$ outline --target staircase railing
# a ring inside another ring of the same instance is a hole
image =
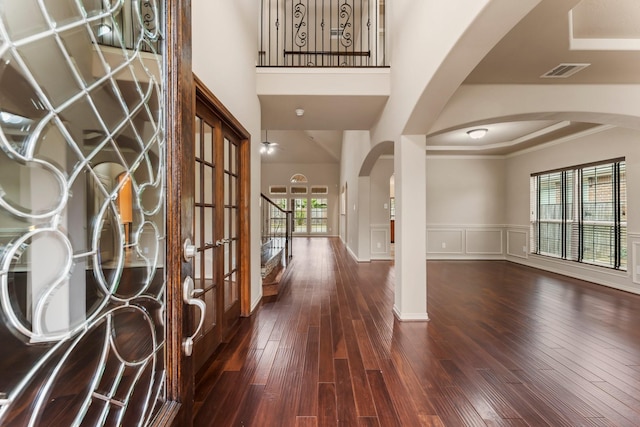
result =
[[[293,211],[283,209],[283,208],[263,194],[261,194],[262,207],[261,236],[262,247],[272,251],[277,251],[284,250],[285,261],[288,261],[292,256]]]

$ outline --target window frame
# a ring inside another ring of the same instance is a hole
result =
[[[309,232],[313,234],[326,234],[329,232],[328,209],[329,205],[329,201],[327,197],[323,197],[319,198],[315,197],[311,197],[308,204],[309,208],[309,217],[308,222]],[[314,229],[314,220],[319,222],[324,225],[324,230],[318,230]],[[314,207],[314,201],[320,201],[324,201],[324,207]],[[315,216],[316,213],[324,213],[324,216]]]
[[[626,167],[625,158],[623,157],[530,174],[530,210],[531,254],[545,256],[623,271],[628,270],[627,247],[627,222]],[[590,187],[601,177],[610,177],[608,182],[603,183],[599,194]],[[555,185],[557,192],[551,198],[551,183]],[[548,226],[558,224],[555,231],[547,232]],[[587,214],[596,214],[596,219],[586,219]],[[552,198],[559,199],[560,203],[552,203]]]

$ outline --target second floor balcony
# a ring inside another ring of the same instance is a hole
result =
[[[259,67],[386,67],[385,20],[384,0],[261,0],[261,10],[259,34]]]

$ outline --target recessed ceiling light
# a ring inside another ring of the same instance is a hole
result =
[[[479,129],[474,129],[467,131],[467,133],[471,139],[479,139],[484,137],[488,131],[488,129],[484,128],[477,128]]]
[[[305,111],[305,110],[301,108],[297,108],[295,111],[296,116],[301,117],[304,115]]]

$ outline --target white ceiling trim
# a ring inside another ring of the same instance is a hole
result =
[[[610,129],[617,128],[613,125],[601,125],[586,130],[562,137],[558,139],[526,149],[512,153],[506,155],[505,157],[513,157],[537,151],[543,149],[547,148],[567,142],[576,139],[599,133]]]
[[[562,121],[555,124],[522,136],[513,140],[504,142],[484,145],[476,145],[454,146],[450,145],[444,146],[427,146],[426,151],[482,151],[501,148],[512,147],[532,139],[555,131],[571,125],[571,121]]]
[[[569,25],[569,50],[585,50],[608,51],[633,51],[640,50],[640,39],[636,38],[578,38],[574,37],[574,11],[570,10],[568,15]]]

